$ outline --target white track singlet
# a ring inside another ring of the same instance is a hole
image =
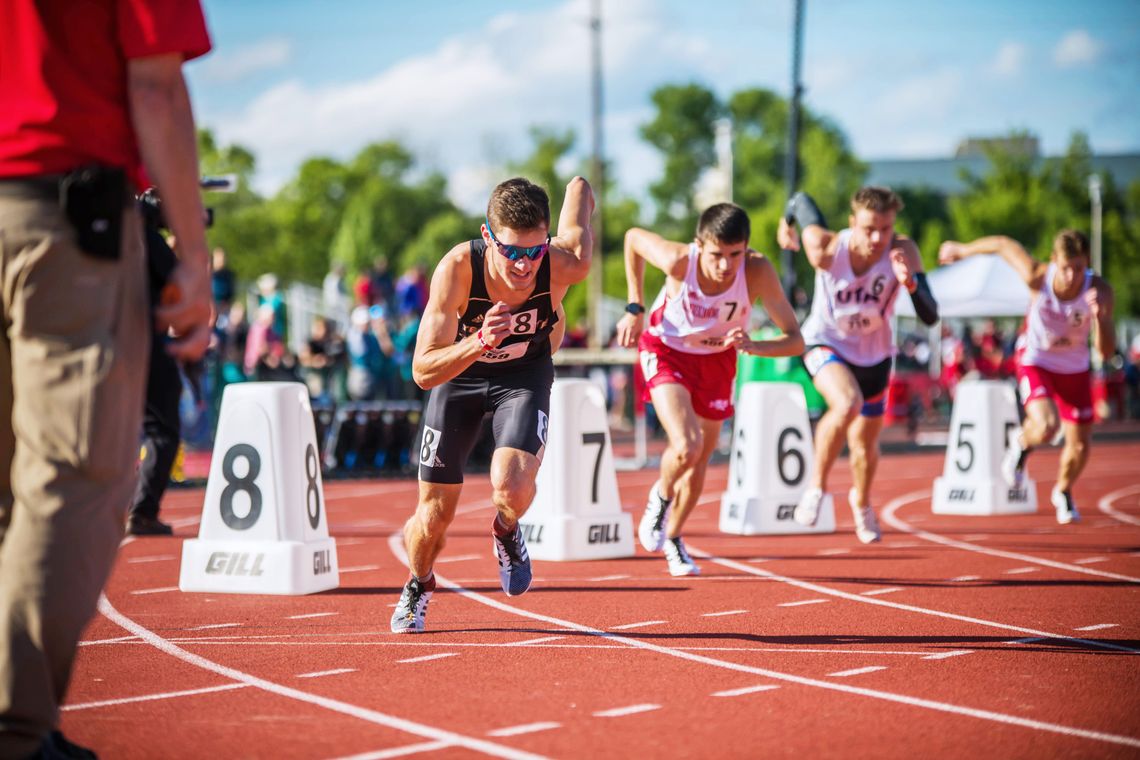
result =
[[[887,252],[865,272],[858,276],[853,273],[849,245],[851,229],[839,231],[837,249],[829,271],[817,270],[811,311],[801,330],[806,346],[828,346],[846,361],[859,366],[873,366],[894,355],[894,346],[891,322],[894,305],[900,286],[892,270]]]
[[[1026,317],[1025,350],[1020,363],[1063,374],[1071,374],[1088,370],[1090,357],[1089,340],[1091,325],[1091,313],[1084,297],[1091,284],[1092,270],[1087,270],[1081,290],[1073,299],[1063,301],[1054,293],[1053,282],[1056,272],[1054,264],[1050,263],[1046,272],[1044,287],[1030,304]]]
[[[724,351],[723,336],[736,327],[747,330],[751,313],[751,306],[745,269],[747,254],[742,255],[734,282],[723,294],[707,295],[701,291],[698,281],[697,270],[699,253],[696,244],[691,243],[686,274],[676,295],[666,295],[664,303],[651,312],[647,331],[670,348],[690,354],[712,354]]]

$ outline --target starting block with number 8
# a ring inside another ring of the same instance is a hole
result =
[[[191,591],[296,595],[337,588],[339,579],[335,541],[329,537],[316,437],[307,388],[303,384],[283,382],[253,383],[227,385],[224,393],[198,538],[183,542],[180,590]]]
[[[1018,405],[1014,385],[1000,381],[965,381],[957,386],[943,475],[935,479],[931,511],[937,514],[982,515],[1036,513],[1036,486],[1026,473],[1019,488],[1009,488],[1001,473],[1001,463],[1011,436],[1019,427]]]
[[[742,386],[736,409],[728,488],[722,496],[719,527],[722,532],[743,535],[776,534],[830,533],[835,531],[834,505],[829,495],[824,497],[815,526],[806,528],[793,520],[794,509],[806,487],[813,461],[813,445],[803,388],[794,382],[749,382]]]
[[[634,555],[632,516],[621,508],[603,394],[591,381],[576,379],[559,379],[554,381],[551,392],[549,425],[543,462],[537,477],[535,499],[520,521],[529,556],[541,560],[578,560],[629,557]]]

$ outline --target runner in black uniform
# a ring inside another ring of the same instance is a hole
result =
[[[530,562],[518,523],[535,496],[535,480],[546,441],[551,383],[554,376],[551,355],[562,335],[561,303],[569,286],[587,277],[592,253],[590,221],[594,206],[591,188],[580,176],[568,184],[556,236],[551,239],[549,201],[543,189],[520,177],[500,184],[492,193],[481,238],[457,245],[442,258],[433,275],[429,299],[420,325],[413,364],[413,377],[422,388],[432,389],[424,416],[424,431],[419,450],[419,504],[403,530],[411,574],[391,620],[392,632],[423,632],[426,608],[436,584],[431,567],[442,548],[461,493],[464,467],[485,415],[491,415],[495,442],[490,474],[497,514],[491,529],[504,592],[512,596],[524,593],[531,583]]]

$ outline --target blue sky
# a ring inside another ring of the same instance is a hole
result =
[[[528,153],[530,125],[575,129],[579,155],[589,152],[589,0],[203,0],[215,52],[186,66],[199,125],[211,128],[223,142],[241,143],[258,155],[258,189],[272,192],[310,155],[349,156],[368,142],[393,138],[409,146],[423,166],[446,173],[454,201],[477,210],[507,161]],[[1140,3],[1135,0],[956,0],[952,3],[899,0],[807,0],[803,73],[807,106],[837,122],[861,159],[949,156],[960,139],[1027,129],[1040,136],[1046,153],[1063,152],[1073,131],[1084,131],[1097,153],[1140,152]],[[760,87],[789,92],[792,0],[603,0],[606,151],[624,191],[640,198],[660,172],[659,155],[640,140],[637,128],[653,116],[649,94],[661,84],[699,82],[725,97],[743,88]]]

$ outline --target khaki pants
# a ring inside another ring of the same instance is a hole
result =
[[[144,254],[139,217],[132,203],[124,220],[122,257],[116,261],[93,258],[76,247],[72,230],[52,195],[30,182],[0,181],[0,300],[3,330],[0,334],[0,758],[23,757],[35,751],[43,737],[57,725],[59,707],[65,696],[79,636],[92,616],[124,531],[124,516],[133,494],[150,336]]]

